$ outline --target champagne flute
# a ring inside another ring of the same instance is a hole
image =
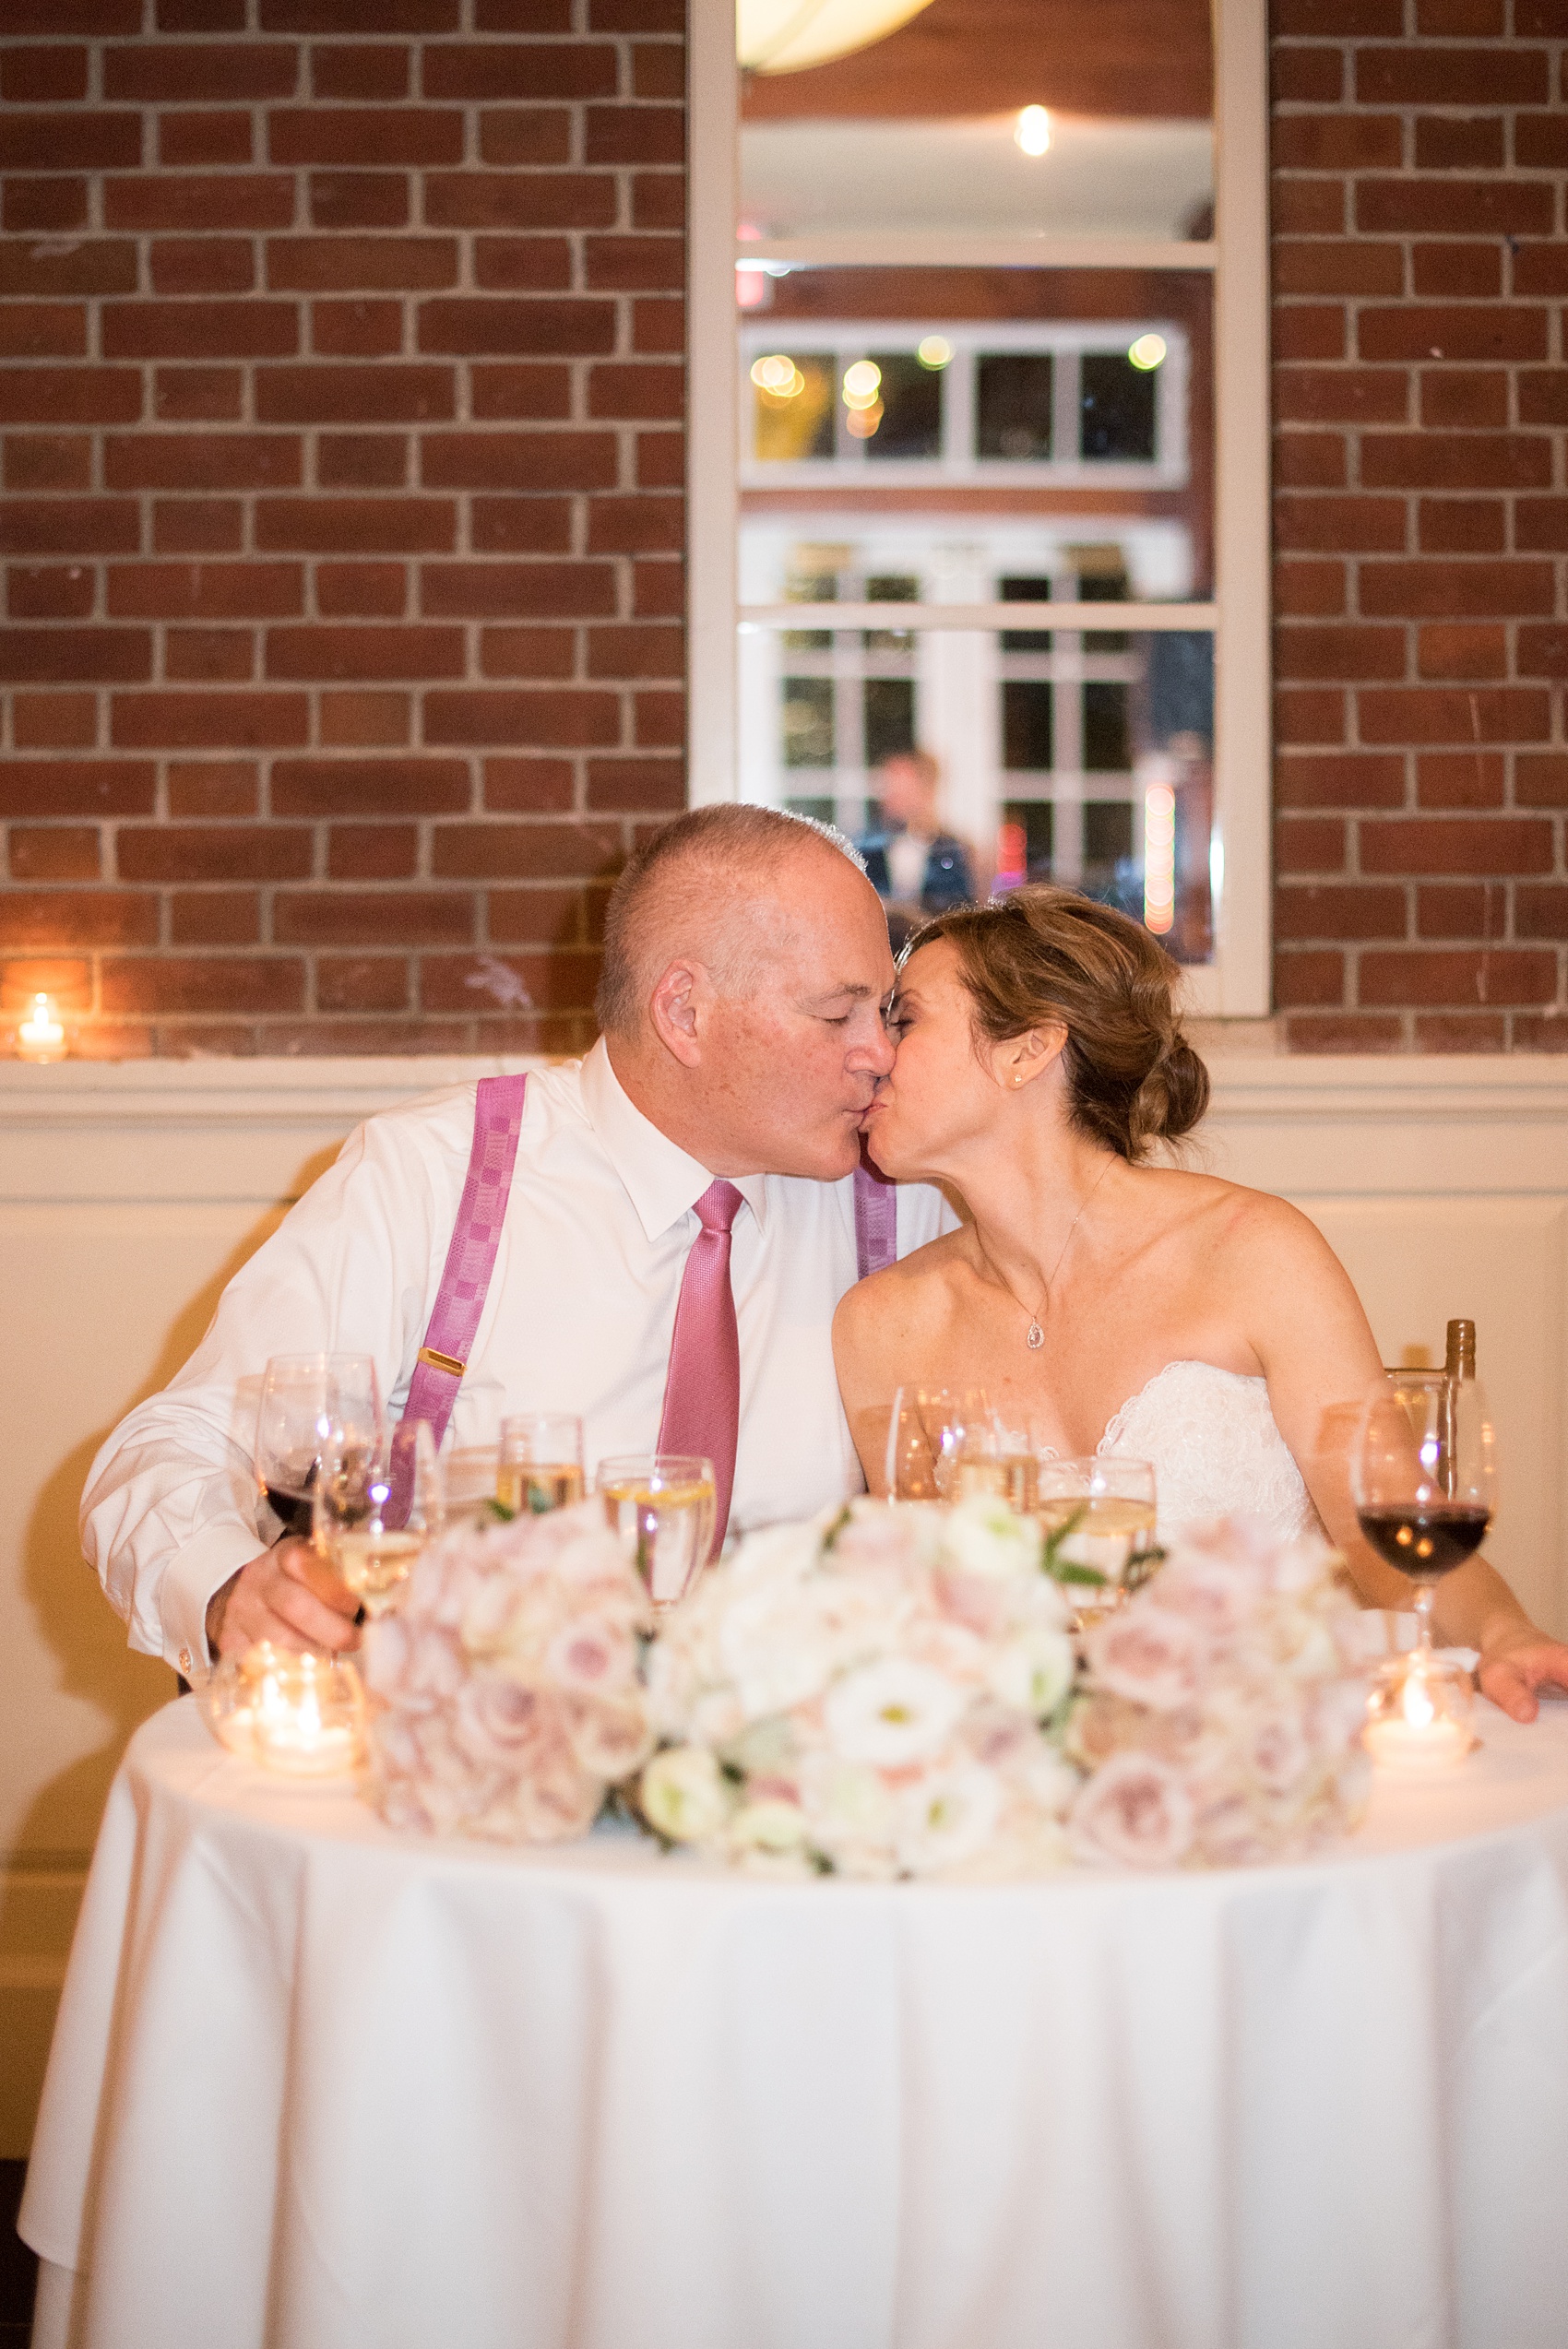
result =
[[[581,1418],[564,1413],[532,1412],[510,1416],[502,1421],[496,1498],[515,1513],[541,1513],[574,1505],[583,1499],[583,1453]]]
[[[373,1619],[393,1610],[424,1543],[439,1530],[443,1516],[440,1471],[431,1430],[425,1421],[402,1421],[393,1440],[370,1454],[351,1442],[328,1441],[322,1453],[313,1494],[315,1542]],[[400,1524],[394,1495],[398,1485],[406,1488],[409,1506]]]
[[[1060,1535],[1056,1554],[1062,1562],[1101,1576],[1100,1584],[1086,1584],[1076,1609],[1080,1628],[1115,1608],[1146,1575],[1138,1570],[1156,1545],[1156,1481],[1152,1464],[1128,1456],[1095,1454],[1059,1458],[1042,1453],[1037,1460],[1035,1513],[1048,1536]]]
[[[1452,1378],[1443,1372],[1389,1370],[1369,1393],[1360,1421],[1352,1471],[1353,1492],[1360,1531],[1375,1552],[1414,1582],[1418,1643],[1411,1669],[1429,1675],[1433,1664],[1431,1615],[1436,1584],[1478,1550],[1496,1507],[1496,1473],[1493,1429],[1481,1387],[1473,1378]]]
[[[897,1391],[890,1415],[885,1478],[889,1497],[900,1500],[955,1501],[974,1493],[1005,1490],[998,1424],[983,1388],[953,1389],[900,1386]]]
[[[707,1561],[713,1541],[718,1501],[712,1462],[695,1455],[618,1455],[600,1462],[595,1480],[610,1525],[624,1538],[656,1609],[667,1608],[683,1597]]]
[[[274,1356],[267,1362],[259,1403],[255,1451],[255,1474],[267,1503],[290,1535],[309,1535],[313,1525],[313,1491],[324,1446],[331,1440],[371,1454],[378,1449],[386,1433],[383,1409],[374,1359],[370,1355],[320,1353]]]

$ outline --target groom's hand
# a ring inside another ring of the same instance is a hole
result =
[[[206,1625],[208,1647],[214,1655],[239,1653],[263,1639],[283,1648],[349,1649],[359,1644],[358,1601],[309,1541],[291,1536],[247,1562],[208,1603]]]
[[[1568,1695],[1568,1645],[1550,1640],[1530,1626],[1505,1636],[1483,1653],[1477,1673],[1482,1693],[1515,1720],[1525,1724],[1535,1720],[1538,1711],[1538,1691],[1551,1688]]]

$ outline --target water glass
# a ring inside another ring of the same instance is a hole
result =
[[[502,1421],[496,1498],[515,1513],[539,1514],[574,1505],[582,1500],[584,1484],[582,1419],[564,1413],[529,1412],[510,1416]]]
[[[656,1609],[667,1608],[683,1596],[708,1559],[715,1535],[717,1495],[712,1462],[695,1455],[620,1455],[600,1462],[595,1485],[603,1501],[608,1524],[622,1536]]]

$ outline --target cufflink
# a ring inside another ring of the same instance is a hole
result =
[[[182,1673],[188,1676],[193,1669],[192,1651],[187,1645],[181,1649],[179,1655],[179,1667]]]

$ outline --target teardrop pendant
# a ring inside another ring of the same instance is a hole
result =
[[[1026,1342],[1030,1350],[1038,1350],[1044,1344],[1044,1332],[1037,1321],[1031,1321],[1027,1335]]]

